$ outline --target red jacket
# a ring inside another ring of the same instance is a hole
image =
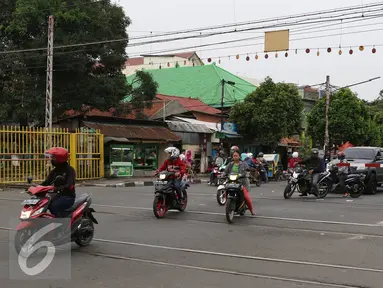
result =
[[[289,161],[288,168],[295,168],[296,164],[300,161],[302,160],[299,158],[291,158]]]
[[[179,158],[178,158],[174,160],[168,160],[170,159],[165,160],[161,167],[156,171],[159,172],[167,170],[169,172],[173,172],[176,170],[178,170],[182,177],[186,172],[186,166],[184,162]]]

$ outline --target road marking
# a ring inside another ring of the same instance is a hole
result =
[[[383,269],[377,269],[361,267],[340,265],[333,264],[329,264],[314,262],[299,261],[295,260],[290,260],[275,258],[271,258],[255,256],[228,253],[209,251],[184,248],[158,245],[130,242],[120,241],[116,240],[100,239],[95,238],[94,241],[106,243],[143,247],[175,251],[189,253],[218,256],[234,258],[241,259],[261,261],[271,262],[300,265],[321,267],[328,268],[344,269],[349,270],[363,271],[368,272],[383,273]]]
[[[356,236],[348,238],[350,240],[362,240],[365,238],[361,235],[356,235]]]
[[[361,223],[351,222],[333,221],[319,220],[312,219],[292,218],[283,217],[267,216],[258,216],[254,217],[246,216],[241,217],[246,217],[258,219],[278,220],[283,221],[305,222],[310,223],[330,224],[335,225],[357,226],[366,227],[383,227],[383,221],[376,224]],[[103,207],[116,208],[126,209],[143,210],[152,210],[152,208],[143,207],[127,206],[114,205],[100,204],[93,204],[93,206]],[[186,210],[187,213],[207,215],[218,215],[222,216],[226,214],[222,213],[214,212],[200,211]],[[25,199],[0,198],[0,200],[4,200],[21,201]]]
[[[230,270],[218,269],[204,267],[179,264],[166,262],[143,259],[139,258],[127,257],[116,255],[106,254],[100,253],[86,253],[95,256],[120,260],[125,260],[155,265],[188,269],[202,271],[206,272],[210,272],[240,276],[278,281],[289,282],[322,286],[328,287],[341,288],[357,288],[360,286],[341,285],[343,284],[330,283],[315,281],[296,279],[298,278],[289,278],[274,276],[233,271]],[[85,253],[87,252],[78,252],[81,253]]]
[[[319,220],[311,219],[289,218],[284,217],[264,216],[258,216],[254,217],[248,216],[240,216],[245,217],[256,219],[280,220],[285,221],[306,222],[311,223],[319,223],[323,224],[342,225],[351,226],[374,227],[380,227],[383,225],[375,224],[362,223],[344,222],[333,221]],[[93,204],[93,206],[105,207],[114,208],[128,209],[139,210],[152,210],[152,208],[143,207],[125,206],[112,205],[100,204]],[[186,213],[198,214],[209,215],[215,215],[224,216],[224,213],[213,212],[199,211],[189,210],[185,210]]]

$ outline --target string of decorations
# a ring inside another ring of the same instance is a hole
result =
[[[231,58],[235,58],[237,60],[241,59],[241,56],[246,56],[244,59],[249,62],[251,59],[258,60],[262,58],[266,59],[266,60],[274,56],[274,58],[279,58],[281,54],[286,58],[293,54],[297,55],[298,53],[302,51],[306,54],[311,54],[315,53],[319,57],[324,50],[326,54],[330,54],[336,51],[339,56],[343,55],[343,49],[348,52],[349,55],[354,55],[356,51],[362,52],[366,51],[367,48],[371,48],[371,53],[374,54],[378,53],[377,47],[383,47],[383,44],[378,44],[376,45],[360,45],[359,47],[355,47],[351,46],[346,49],[341,47],[342,46],[334,47],[308,48],[300,48],[290,49],[286,51],[266,52],[263,51],[247,53],[241,53],[223,56],[200,58],[202,62],[204,60],[210,63],[217,60],[219,65],[225,59],[231,60]],[[160,70],[164,64],[169,68],[174,62],[176,67],[180,67],[180,61],[169,61],[167,62],[160,62],[156,63],[150,62],[149,65],[160,65],[159,68]],[[183,63],[185,67],[188,64],[189,60],[184,60]],[[192,60],[192,65],[195,66],[194,60]]]

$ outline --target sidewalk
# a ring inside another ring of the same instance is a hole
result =
[[[82,187],[106,187],[110,188],[125,187],[137,187],[150,186],[154,186],[155,179],[152,177],[123,177],[119,178],[106,179],[106,178],[94,180],[78,180],[75,186]],[[26,183],[14,183],[12,184],[0,184],[0,190],[6,188],[27,188],[31,186]],[[209,179],[207,175],[200,175],[193,184],[209,183]]]
[[[110,187],[114,188],[121,187],[137,187],[150,186],[154,186],[154,181],[156,180],[151,177],[143,177],[139,178],[131,177],[125,177],[123,178],[111,179],[107,179],[91,180],[82,182],[80,181],[78,182],[78,186],[93,187]],[[193,184],[209,183],[209,179],[206,175],[205,177],[200,177],[193,182]]]

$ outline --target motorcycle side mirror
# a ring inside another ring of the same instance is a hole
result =
[[[28,184],[31,184],[33,180],[34,179],[30,176],[28,176],[27,181]]]
[[[62,176],[60,175],[56,177],[54,182],[54,186],[57,187],[62,186],[66,184],[66,179]]]

